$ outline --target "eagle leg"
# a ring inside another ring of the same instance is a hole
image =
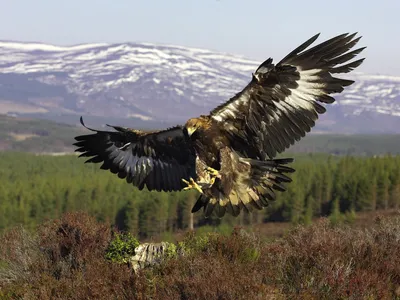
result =
[[[218,170],[216,170],[210,167],[206,167],[208,168],[205,168],[205,171],[209,173],[210,178],[210,182],[212,186],[213,185],[215,181],[216,178],[221,178],[221,176]]]
[[[203,194],[203,190],[201,188],[193,179],[194,178],[190,178],[190,180],[188,181],[182,178],[182,181],[188,186],[182,189],[185,190],[189,190],[194,188],[195,189],[201,193]]]

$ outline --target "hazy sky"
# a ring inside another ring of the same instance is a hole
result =
[[[385,74],[400,75],[400,0],[336,0],[332,1],[314,0],[309,1],[259,0],[118,0],[111,1],[101,0],[0,0],[0,39],[8,40],[36,41],[64,45],[97,42],[116,42],[139,41],[197,47],[244,55],[252,59],[262,60],[271,56],[277,61],[299,44],[316,33],[321,32],[320,40],[345,32],[358,32],[364,37],[359,45],[368,46],[364,53],[367,58],[360,70],[366,72]]]

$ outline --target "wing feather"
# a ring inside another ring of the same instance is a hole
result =
[[[364,59],[349,62],[365,49],[365,47],[351,50],[359,41],[361,37],[355,38],[356,34],[345,33],[337,36],[308,49],[307,48],[318,38],[318,34],[309,39],[291,52],[277,64],[273,64],[271,58],[263,62],[257,69],[248,85],[240,92],[225,103],[215,108],[210,114],[213,119],[219,123],[231,141],[234,149],[247,157],[264,160],[282,152],[306,135],[314,127],[319,115],[325,113],[326,109],[322,104],[330,104],[336,100],[329,94],[342,92],[346,86],[352,85],[355,81],[333,77],[332,74],[349,72],[360,65]]]
[[[81,117],[81,124],[86,128],[94,132],[93,134],[83,135],[75,137],[76,152],[81,152],[80,157],[89,157],[86,163],[102,163],[100,169],[109,170],[120,178],[125,178],[128,183],[131,183],[141,189],[146,186],[149,190],[166,191],[176,191],[181,189],[185,186],[181,179],[183,178],[187,180],[191,177],[195,178],[195,154],[188,137],[185,133],[182,127],[178,126],[162,131],[152,132],[147,133],[145,132],[117,126],[110,126],[116,131],[104,131],[96,130],[86,127]]]

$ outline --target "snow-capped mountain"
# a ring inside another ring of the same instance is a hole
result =
[[[248,59],[240,56],[200,49],[143,43],[103,44],[87,44],[65,47],[36,43],[27,43],[3,41],[0,45],[0,113],[7,111],[49,114],[76,114],[128,118],[153,121],[160,120],[172,123],[182,122],[188,118],[199,114],[206,113],[218,104],[225,101],[243,88],[251,78],[251,74],[261,62]],[[400,132],[400,77],[354,73],[346,77],[357,81],[336,97],[337,101],[321,119],[315,131],[376,132]],[[282,57],[274,57],[275,62],[279,61]]]

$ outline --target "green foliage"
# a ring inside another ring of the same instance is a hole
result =
[[[105,257],[113,262],[122,263],[126,263],[130,257],[135,256],[135,248],[139,245],[139,241],[129,233],[116,233],[114,237],[106,251]]]
[[[215,226],[209,225],[205,225],[200,227],[196,230],[198,235],[204,235],[210,233],[218,233],[224,235],[228,235],[232,232],[232,228],[231,224],[225,223],[224,222],[220,224]]]
[[[354,210],[350,210],[350,211],[345,212],[344,217],[344,222],[349,223],[354,223],[354,222],[356,218],[356,214]]]
[[[172,258],[176,257],[177,253],[177,249],[178,249],[176,245],[173,243],[169,243],[168,242],[167,247],[165,251],[165,254],[166,258]]]
[[[190,211],[197,196],[196,191],[167,193],[144,190],[141,191],[110,173],[99,169],[99,165],[83,164],[83,160],[71,155],[55,157],[20,153],[0,152],[0,230],[20,224],[29,229],[33,229],[44,220],[60,217],[64,212],[85,211],[100,221],[113,223],[120,230],[129,232],[141,239],[161,239],[173,242],[175,233],[189,228],[192,223],[199,233],[213,232],[229,235],[235,225],[243,226],[275,221],[288,221],[294,224],[310,224],[316,217],[327,216],[337,219],[337,222],[351,222],[351,215],[358,212],[400,207],[400,156],[364,157],[344,157],[315,154],[297,156],[292,166],[297,170],[291,176],[293,181],[287,184],[287,192],[277,192],[276,200],[270,202],[269,208],[249,214],[242,212],[237,218],[227,215],[221,219],[214,217],[205,219],[201,211],[193,215]]]
[[[252,245],[248,245],[250,246],[244,248],[243,253],[240,259],[244,263],[249,262],[253,262],[257,261],[260,257],[261,253],[260,252],[256,247],[252,247]]]
[[[335,198],[334,202],[333,200],[333,205],[331,215],[330,213],[329,219],[332,224],[337,224],[343,222],[343,216],[340,211],[339,200],[339,198]]]
[[[185,238],[184,241],[179,242],[178,245],[178,249],[187,255],[189,255],[195,253],[203,252],[207,251],[210,240],[215,235],[212,233],[207,233],[194,234],[194,232],[189,232]]]

